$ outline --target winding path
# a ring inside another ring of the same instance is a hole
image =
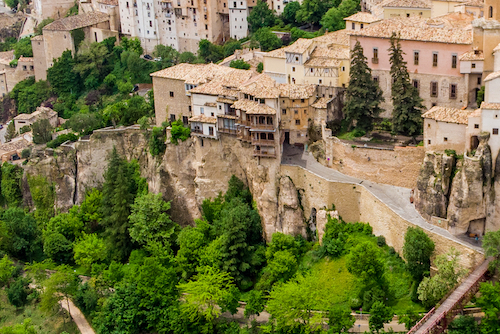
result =
[[[429,223],[421,216],[412,203],[410,203],[411,189],[384,184],[381,184],[349,176],[321,164],[310,154],[300,149],[285,144],[283,150],[282,164],[287,165],[298,166],[326,180],[334,182],[356,184],[362,186],[390,208],[394,212],[404,219],[413,224],[431,232],[437,234],[473,249],[482,252],[482,249],[479,244],[472,240],[468,240],[465,236],[461,238],[453,235],[444,229]]]
[[[69,304],[69,312],[72,318],[76,324],[81,333],[82,334],[95,334],[94,330],[92,328],[79,308],[78,309],[71,300],[64,299],[60,301],[60,305],[66,310],[68,311],[68,302]]]

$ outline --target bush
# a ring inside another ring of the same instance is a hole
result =
[[[230,67],[233,68],[246,70],[250,69],[251,65],[243,60],[241,59],[237,59],[239,60],[234,60],[230,62]]]
[[[23,134],[31,131],[31,127],[28,125],[21,127],[20,131],[19,129],[20,134]]]
[[[29,158],[31,154],[31,150],[28,148],[26,148],[22,150],[21,154],[21,158],[23,159],[27,159]]]
[[[152,130],[151,135],[149,139],[149,144],[150,152],[153,156],[157,156],[164,153],[166,148],[166,144],[165,143],[166,137],[165,128],[161,127],[154,127]]]
[[[449,149],[445,149],[445,154],[451,157],[451,156],[455,156],[456,157],[457,155],[455,150]]]
[[[263,63],[261,61],[257,66],[257,71],[258,73],[262,73],[264,69]]]
[[[65,142],[69,140],[70,141],[77,141],[79,137],[72,133],[67,134],[59,135],[56,139],[52,140],[47,143],[47,147],[52,148],[54,148],[53,149],[58,147]]]
[[[180,120],[178,120],[171,123],[171,143],[176,144],[178,143],[178,140],[184,141],[188,139],[190,136],[190,128],[184,126],[183,122]]]
[[[381,235],[377,237],[377,245],[380,247],[382,247],[386,245],[386,240],[384,236]]]
[[[364,130],[356,129],[353,132],[353,136],[357,138],[360,137],[364,136],[367,133]]]

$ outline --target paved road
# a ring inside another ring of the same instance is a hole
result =
[[[418,212],[409,201],[411,190],[407,188],[392,186],[359,179],[349,176],[320,164],[312,155],[297,148],[289,146],[285,146],[282,160],[282,164],[299,166],[327,180],[335,182],[357,184],[362,186],[384,203],[398,215],[413,224],[459,243],[476,250],[482,252],[482,248],[473,240],[461,239],[453,235],[444,229],[428,223]]]
[[[95,334],[94,330],[92,328],[82,313],[74,304],[71,300],[69,300],[70,314],[77,326],[81,333],[82,334]],[[64,299],[60,301],[60,305],[66,310],[68,310],[68,299]]]

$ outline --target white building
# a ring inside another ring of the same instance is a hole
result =
[[[249,29],[247,18],[250,12],[250,8],[248,5],[247,0],[228,0],[229,11],[229,15],[230,33],[231,38],[236,39],[241,39],[247,37]]]
[[[132,37],[138,37],[145,52],[147,53],[151,53],[156,45],[160,44],[158,24],[156,17],[155,9],[153,0],[119,0],[119,6],[121,29],[122,34]]]

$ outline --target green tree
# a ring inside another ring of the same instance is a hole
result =
[[[155,250],[164,250],[167,252],[172,252],[171,248],[175,245],[179,228],[179,225],[173,222],[167,212],[170,210],[170,202],[165,202],[162,197],[161,193],[157,194],[149,193],[137,197],[131,207],[131,213],[129,217],[130,223],[129,232],[132,239],[139,244],[145,246],[151,253]]]
[[[208,63],[211,62],[215,63],[223,59],[224,57],[224,51],[223,47],[212,43],[206,39],[202,39],[199,43],[199,47],[198,54],[204,61]]]
[[[318,24],[325,13],[334,5],[334,1],[330,0],[304,0],[300,8],[296,14],[296,20],[299,22],[306,22],[314,25]]]
[[[211,267],[206,267],[197,274],[192,281],[178,285],[179,289],[184,294],[185,303],[183,306],[191,322],[199,322],[198,317],[201,316],[208,322],[202,329],[202,333],[209,333],[213,332],[214,322],[220,316],[221,312],[218,304],[231,293],[231,289],[234,285],[232,277],[227,273]]]
[[[235,40],[231,39],[225,43],[223,47],[224,49],[224,57],[228,57],[234,54],[237,49],[242,49],[242,46],[240,41]]]
[[[477,323],[473,316],[467,316],[459,315],[454,319],[449,324],[447,329],[449,334],[480,334],[481,332]]]
[[[187,140],[190,136],[190,132],[191,132],[189,127],[185,127],[182,121],[181,120],[177,120],[171,123],[171,143],[178,145],[178,140],[184,141]]]
[[[247,70],[250,69],[251,65],[243,60],[241,59],[237,59],[239,60],[234,60],[230,62],[230,67],[234,68],[239,69]]]
[[[382,110],[379,105],[384,99],[380,88],[377,82],[373,80],[370,69],[367,64],[367,60],[363,53],[361,45],[358,40],[353,50],[351,56],[351,63],[349,85],[346,91],[345,103],[343,111],[347,122],[350,126],[356,121],[356,128],[367,132],[372,130],[374,119],[378,117]]]
[[[7,285],[11,278],[14,273],[15,269],[13,262],[9,259],[7,255],[3,255],[5,256],[0,260],[0,287]]]
[[[407,330],[409,330],[416,325],[416,324],[422,317],[416,310],[410,307],[410,308],[406,309],[403,313],[398,315],[398,324],[400,324],[404,323]]]
[[[485,234],[482,242],[483,248],[487,257],[494,257],[494,261],[492,263],[493,266],[496,266],[497,269],[500,268],[500,231],[490,231]]]
[[[47,81],[40,80],[32,85],[26,87],[19,91],[17,96],[16,101],[19,113],[32,113],[40,106],[42,102],[46,101],[52,94],[51,89]]]
[[[346,266],[349,272],[362,280],[366,284],[373,281],[380,282],[384,273],[384,265],[380,258],[381,256],[380,251],[376,246],[369,242],[366,242],[359,244],[351,250],[350,254],[346,257]]]
[[[190,278],[196,271],[196,268],[200,266],[200,262],[203,253],[206,253],[206,248],[211,240],[210,235],[210,226],[207,222],[200,220],[195,221],[196,227],[191,227],[189,226],[182,229],[180,232],[177,240],[179,248],[176,257],[176,262],[181,272],[182,278],[186,280]]]
[[[93,264],[102,261],[106,258],[107,252],[106,246],[104,240],[98,237],[97,234],[87,234],[83,233],[81,238],[75,242],[73,250],[74,252],[74,259],[76,264],[85,268],[87,272],[90,272]]]
[[[83,135],[92,133],[92,131],[99,128],[103,125],[102,119],[98,113],[79,113],[72,115],[70,119],[64,124],[65,127],[70,129],[75,132]]]
[[[267,306],[267,310],[271,315],[270,325],[274,327],[277,331],[292,333],[312,333],[322,328],[323,324],[323,315],[319,312],[312,312],[316,304],[322,297],[318,281],[314,276],[310,275],[304,276],[300,275],[285,284],[279,284],[273,288],[269,295]]]
[[[77,291],[79,283],[79,279],[77,275],[70,266],[63,265],[56,268],[56,271],[50,275],[47,279],[42,282],[44,288],[40,300],[40,308],[47,313],[51,313],[56,308],[62,307],[60,303],[66,302],[69,312],[70,310],[69,298],[75,295]]]
[[[346,308],[338,307],[334,307],[329,311],[328,316],[329,321],[328,323],[330,328],[328,332],[333,334],[342,333],[347,333],[353,326],[355,322],[355,317],[351,313],[350,309]]]
[[[33,142],[36,144],[44,144],[52,140],[52,127],[48,119],[40,119],[33,123],[32,126]]]
[[[399,134],[415,137],[422,132],[422,126],[423,122],[421,113],[424,108],[422,104],[423,99],[419,95],[418,91],[411,82],[407,68],[406,63],[403,58],[404,53],[401,47],[398,35],[394,31],[390,40],[391,46],[389,49],[390,58],[392,83],[391,90],[393,106],[393,116],[392,120],[393,126],[393,131]]]
[[[17,324],[12,326],[8,326],[1,328],[0,329],[0,334],[37,334],[37,331],[30,318],[28,318],[24,320],[22,324]],[[18,1],[16,0],[6,0],[6,4],[9,1]]]
[[[192,52],[186,51],[179,55],[178,62],[181,63],[192,63],[195,61],[196,57]]]
[[[33,52],[32,48],[31,39],[30,37],[26,37],[22,38],[15,44],[14,49],[14,54],[16,59],[18,59],[22,56],[27,57],[33,57]]]
[[[170,46],[166,46],[160,44],[155,46],[153,53],[154,56],[161,59],[159,62],[160,64],[160,69],[162,69],[173,66],[177,64],[179,60],[179,52]]]
[[[262,73],[264,69],[263,63],[261,61],[257,66],[257,71],[258,73]]]
[[[39,176],[33,175],[35,176],[28,175],[27,179],[31,196],[36,209],[34,212],[34,216],[40,226],[45,226],[45,225],[55,213],[54,211],[55,193],[54,185],[48,182],[44,176],[40,175]]]
[[[165,128],[161,127],[153,127],[149,140],[149,147],[151,155],[156,156],[160,155],[164,153],[166,149],[166,133]]]
[[[79,90],[79,76],[72,70],[76,64],[74,59],[70,50],[67,50],[62,53],[61,57],[55,60],[53,66],[47,70],[47,79],[50,83],[57,95],[65,94],[70,93],[77,93]]]
[[[482,103],[484,100],[485,90],[485,86],[482,86],[480,90],[478,91],[477,96],[477,104],[478,108],[480,108]]]
[[[407,262],[407,267],[414,280],[419,283],[423,278],[425,276],[429,275],[430,269],[430,258],[434,251],[435,247],[434,243],[421,228],[415,227],[408,227],[404,240],[405,240],[403,248],[403,256]]]
[[[372,332],[379,333],[380,329],[383,329],[384,323],[388,323],[392,320],[393,316],[393,312],[390,308],[385,306],[382,302],[378,301],[372,305],[371,311],[370,309],[369,327]]]
[[[1,168],[1,191],[2,195],[9,207],[13,208],[21,205],[23,197],[22,195],[21,186],[23,172],[22,168],[16,165],[6,162],[5,161]]]
[[[481,333],[486,334],[494,334],[500,332],[500,284],[490,282],[482,283],[481,282],[479,291],[481,296],[477,299],[476,304],[484,312],[484,316],[481,320]]]
[[[272,32],[269,27],[264,27],[255,32],[255,37],[256,39],[259,43],[262,51],[266,51],[265,52],[273,50],[278,48],[282,46],[282,41],[273,33]]]
[[[247,18],[248,23],[250,32],[255,32],[264,27],[270,27],[274,26],[276,21],[276,17],[272,10],[268,6],[267,2],[260,0],[258,0],[256,6],[251,10],[250,14]]]
[[[264,305],[265,307],[263,296],[261,291],[256,290],[252,290],[248,293],[248,297],[244,312],[244,314],[245,318],[249,318],[253,316],[254,315],[258,316],[264,309]]]
[[[17,134],[16,131],[15,126],[15,122],[13,121],[11,121],[7,127],[6,136],[6,141],[10,141],[14,138],[15,138]]]
[[[5,4],[9,7],[13,9],[17,9],[18,3],[19,5],[19,0],[5,0]]]
[[[55,21],[54,20],[53,18],[45,18],[47,19],[43,19],[40,23],[38,23],[35,29],[35,34],[38,35],[42,35],[43,31],[43,28],[47,25]]]
[[[96,89],[102,81],[107,76],[106,67],[106,61],[109,55],[107,47],[101,43],[96,43],[86,44],[84,41],[81,45],[76,58],[76,63],[73,69],[83,79],[85,88],[88,89]]]
[[[322,18],[320,22],[323,28],[325,28],[329,31],[335,31],[345,29],[345,23],[344,18],[348,17],[360,11],[360,0],[343,0],[339,6],[330,8]]]
[[[142,55],[144,52],[143,48],[142,48],[140,40],[136,37],[132,38],[122,37],[120,46],[121,45],[125,51],[132,51],[140,55]]]
[[[55,232],[49,233],[44,233],[43,242],[43,248],[44,254],[55,262],[62,264],[67,263],[71,263],[73,259],[73,243],[64,236],[63,234]]]
[[[285,24],[288,24],[297,25],[297,23],[301,23],[296,21],[296,15],[297,13],[300,9],[300,3],[297,1],[290,1],[285,7],[282,14],[281,13],[281,18]]]
[[[11,304],[18,308],[23,306],[27,304],[28,300],[28,295],[30,294],[29,283],[30,285],[30,280],[26,278],[19,276],[6,290],[8,299]]]

